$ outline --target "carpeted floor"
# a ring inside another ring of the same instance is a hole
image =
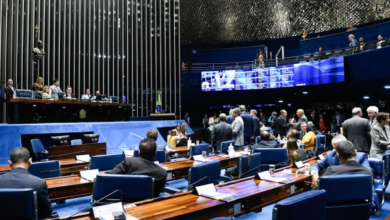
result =
[[[87,196],[88,197],[84,197],[73,199],[67,200],[65,204],[57,204],[53,203],[54,212],[58,212],[60,217],[64,216],[71,215],[84,208],[90,205],[91,197]],[[272,219],[272,210],[275,205],[270,205],[263,208],[262,212],[256,213],[252,212],[242,216],[235,218],[238,220],[254,220],[259,219],[263,220]],[[386,217],[390,215],[390,199],[387,199],[384,204],[381,211],[380,215],[376,216],[371,216],[369,220],[382,220],[386,218]],[[184,188],[189,183],[184,179],[179,179],[181,180],[170,181],[169,184],[170,187],[179,188]],[[169,194],[163,193],[159,196],[164,196]],[[387,190],[388,193],[390,193],[390,186]],[[90,210],[85,210],[88,211]]]

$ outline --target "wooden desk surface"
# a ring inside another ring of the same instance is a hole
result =
[[[2,99],[4,100],[0,100],[0,101],[8,103],[20,103],[39,104],[61,104],[80,105],[90,105],[109,106],[122,106],[129,107],[132,105],[130,104],[122,103],[118,103],[98,102],[81,101],[73,100],[75,101],[67,100],[50,100],[30,99]]]
[[[69,145],[53,146],[49,146],[48,154],[48,158],[53,160],[72,159],[76,157],[76,155],[88,154],[91,156],[102,155],[106,155],[106,151],[107,145],[104,141],[103,143],[89,143],[77,145]],[[77,152],[85,152],[83,153],[75,153]]]

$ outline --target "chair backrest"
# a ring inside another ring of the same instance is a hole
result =
[[[113,103],[118,103],[119,101],[119,97],[117,96],[109,96],[109,100],[110,98]]]
[[[256,136],[255,141],[256,144],[261,142],[260,137],[261,136]]]
[[[326,190],[311,190],[291,197],[280,201],[274,206],[272,220],[299,220],[303,219],[318,220],[325,220]]]
[[[198,144],[200,145],[191,146],[190,149],[190,158],[196,155],[202,155],[202,151],[206,151],[208,156],[209,154],[209,145],[207,144]]]
[[[0,188],[0,205],[1,219],[13,220],[28,219],[38,219],[37,204],[37,196],[35,191],[31,188]]]
[[[159,161],[159,163],[163,163],[167,162],[167,159],[168,155],[166,151],[164,150],[157,150],[156,153],[156,157],[153,158],[153,161]],[[134,155],[132,156],[136,157],[139,157],[139,152],[138,150],[134,150]]]
[[[17,98],[26,99],[31,99],[32,97],[32,90],[25,90],[21,89],[17,89],[15,90],[16,96]]]
[[[151,198],[153,198],[154,178],[150,177],[152,176],[140,175],[106,174],[104,175],[97,175],[94,184],[93,198],[95,201],[103,197],[116,190],[121,190],[123,194],[123,202],[133,202]],[[112,202],[120,200],[121,194],[122,193],[118,192],[107,198],[106,202]]]
[[[390,150],[387,150],[384,154],[382,158],[384,164],[383,169],[384,177],[383,177],[385,185],[387,186],[390,180]]]
[[[382,178],[384,175],[384,166],[383,168],[384,161],[380,158],[368,158],[369,163],[374,175],[374,178]]]
[[[207,176],[210,178],[210,182],[216,184],[220,183],[219,182],[220,174],[220,161],[218,160],[216,161],[212,161],[199,164],[196,165],[189,168],[188,182],[191,184]],[[197,186],[207,184],[209,183],[209,179],[207,178],[194,185]]]
[[[287,149],[279,148],[257,148],[256,150],[255,148],[253,153],[261,153],[261,161],[263,164],[282,163],[287,161]]]
[[[32,149],[35,155],[35,157],[38,161],[39,156],[39,152],[41,152],[45,151],[45,149],[40,139],[32,139],[30,140],[32,148]]]
[[[244,177],[253,175],[261,171],[261,153],[253,153],[252,155],[240,157],[238,165],[238,168],[239,176]],[[252,169],[255,169],[249,173],[244,175],[245,176],[240,176],[244,173]],[[258,169],[256,169],[254,168],[258,167]]]
[[[40,178],[44,178],[59,177],[60,175],[60,165],[59,161],[46,161],[42,162],[35,162],[30,165],[28,170],[30,174],[36,176]]]
[[[80,139],[73,139],[75,140],[71,140],[71,145],[81,145],[82,144],[82,140]]]
[[[234,148],[235,146],[235,142],[236,141],[233,140],[229,141],[221,142],[219,151],[221,152],[219,153],[227,153],[229,147],[231,144]]]
[[[99,155],[91,157],[90,164],[90,168],[93,169],[99,169],[99,171],[102,171],[111,170],[117,165],[122,162],[122,161],[124,158],[124,154],[113,154],[111,155]]]
[[[36,91],[34,91],[34,98],[37,99],[42,99],[42,94]]]

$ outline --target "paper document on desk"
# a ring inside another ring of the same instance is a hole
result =
[[[92,182],[94,182],[96,178],[97,175],[99,175],[99,170],[97,169],[94,169],[90,170],[80,171],[80,174],[81,178],[86,179]]]
[[[221,193],[216,191],[214,192],[207,192],[200,194],[200,195],[205,197],[214,199],[227,202],[230,202],[238,199],[239,198],[232,194]]]
[[[126,220],[136,220],[138,219],[124,212],[123,206],[121,202],[117,202],[119,203],[115,203],[107,205],[93,207],[93,209],[94,217],[103,220],[114,220],[113,212],[123,212],[126,217]]]
[[[76,160],[84,162],[90,162],[90,158],[91,159],[89,155],[90,154],[87,154],[83,155],[78,155],[76,156]]]
[[[203,162],[209,161],[213,161],[211,160],[206,158],[205,160],[202,155],[197,155],[192,157],[195,159],[193,160]]]
[[[293,181],[287,178],[282,178],[272,177],[269,172],[270,171],[263,171],[265,172],[261,172],[257,174],[261,180],[264,180],[274,182],[287,184],[288,183],[293,182]]]

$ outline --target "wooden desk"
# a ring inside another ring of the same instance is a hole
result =
[[[176,158],[189,157],[190,155],[190,151],[187,146],[180,146],[182,147],[177,147],[172,149],[172,151],[168,152],[169,157],[172,158]],[[212,152],[212,146],[209,146],[209,152]]]
[[[53,146],[49,146],[48,154],[48,158],[52,160],[70,159],[74,159],[77,155],[88,154],[91,156],[102,155],[106,155],[106,143],[88,143],[90,144],[73,145]],[[75,153],[76,152],[80,152],[82,151],[86,153]],[[66,154],[68,155],[63,155]]]

